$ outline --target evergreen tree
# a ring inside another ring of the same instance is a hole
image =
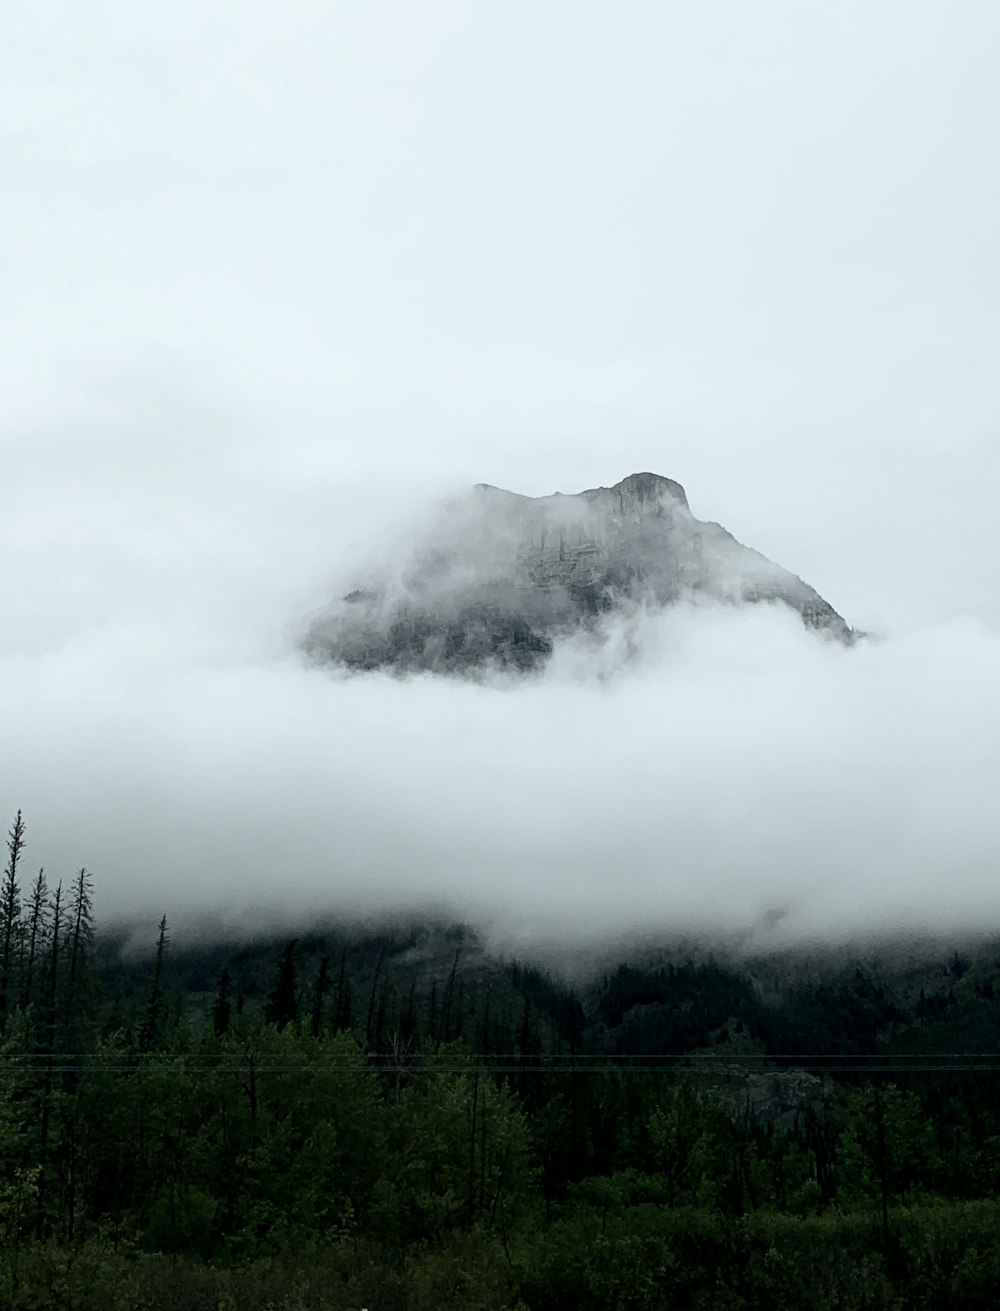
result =
[[[297,973],[295,956],[299,940],[293,939],[285,945],[278,968],[274,987],[268,997],[264,1012],[264,1019],[281,1029],[298,1019]]]
[[[461,945],[456,950],[454,959],[446,987],[444,1006],[443,1025],[443,1042],[448,1043],[451,1038],[451,1017],[455,980],[461,952]]]
[[[334,1032],[344,1032],[351,1028],[353,1021],[353,995],[349,980],[346,977],[346,946],[342,949],[336,1003],[334,1011],[333,1024]]]
[[[329,973],[330,959],[329,955],[324,955],[321,959],[318,974],[314,986],[311,1025],[311,1030],[314,1037],[318,1037],[321,1032],[325,995],[329,987]]]
[[[406,1008],[402,1017],[399,1036],[405,1048],[409,1049],[414,1043],[418,1036],[418,1025],[416,1007],[416,980],[414,979],[411,984]]]
[[[69,953],[69,980],[71,989],[78,982],[87,951],[93,941],[93,879],[85,868],[81,868],[74,879],[69,907],[68,947]]]
[[[153,976],[144,1016],[139,1033],[139,1041],[142,1049],[148,1051],[154,1049],[162,1039],[164,1024],[164,1001],[162,987],[162,982],[165,954],[169,941],[166,916],[161,917],[159,926]]]
[[[371,1049],[373,1041],[373,1024],[378,984],[380,977],[386,949],[384,943],[379,950],[372,981],[365,1030],[365,1039],[366,1047]]]
[[[21,1002],[22,1006],[28,1006],[32,1000],[35,967],[36,961],[45,943],[48,924],[49,904],[49,892],[43,867],[41,868],[32,885],[29,896],[29,911],[26,929],[27,949],[23,970]]]
[[[45,983],[45,1017],[41,1032],[40,1054],[48,1058],[43,1063],[43,1083],[39,1137],[38,1172],[36,1187],[36,1232],[39,1239],[44,1235],[46,1223],[46,1204],[48,1188],[48,1158],[54,1075],[52,1058],[56,1045],[59,983],[59,963],[62,925],[62,886],[60,882],[51,901],[52,925],[48,966]]]
[[[62,937],[63,919],[62,886],[60,881],[50,902],[51,920],[51,933],[45,983],[45,1005],[47,1034],[47,1050],[52,1051],[55,1045],[60,972],[60,949]]]
[[[231,981],[228,968],[224,968],[219,979],[217,996],[213,1008],[212,1016],[213,1020],[213,1030],[216,1036],[220,1037],[229,1031],[231,1023]]]
[[[372,1050],[379,1053],[383,1052],[383,1039],[388,1011],[389,999],[389,982],[387,977],[383,983],[377,1008],[373,1038],[371,1045]]]
[[[74,879],[68,909],[67,938],[67,975],[65,1005],[65,1020],[68,1045],[72,1049],[76,1043],[76,1032],[83,1005],[83,976],[85,961],[93,940],[93,881],[85,868],[81,868]]]
[[[22,813],[19,809],[7,838],[8,859],[0,892],[0,1033],[6,1028],[15,968],[21,933],[21,905],[18,872],[20,861],[26,844],[25,829]]]

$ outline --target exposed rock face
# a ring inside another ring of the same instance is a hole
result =
[[[785,1128],[793,1122],[797,1111],[823,1092],[823,1083],[820,1078],[802,1069],[759,1071],[743,1070],[730,1066],[726,1071],[729,1101],[735,1119],[774,1123]]]
[[[311,624],[304,646],[317,659],[361,669],[427,670],[466,673],[487,666],[527,671],[544,663],[558,637],[597,625],[609,612],[639,605],[662,607],[697,593],[733,603],[778,602],[797,610],[806,625],[848,643],[854,636],[833,607],[802,580],[739,542],[721,526],[694,518],[681,484],[655,474],[638,472],[612,487],[533,498],[481,484],[445,506],[424,540],[415,543],[407,557],[350,594]]]

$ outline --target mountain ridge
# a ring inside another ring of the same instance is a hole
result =
[[[471,675],[488,667],[525,672],[543,667],[559,639],[582,631],[597,632],[603,618],[641,606],[662,608],[699,595],[730,604],[779,603],[796,610],[806,627],[847,644],[857,636],[828,601],[796,575],[741,542],[719,524],[694,517],[683,485],[670,478],[647,471],[630,474],[612,486],[532,497],[481,482],[441,506],[423,536],[311,622],[303,645],[313,660],[353,668]]]

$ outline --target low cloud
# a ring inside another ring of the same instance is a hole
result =
[[[172,4],[170,25],[152,6],[106,0],[95,23],[87,6],[4,5],[0,46],[0,247],[5,253],[0,321],[0,818],[24,807],[32,859],[55,881],[83,863],[94,870],[101,917],[220,914],[235,925],[407,908],[460,914],[517,939],[771,927],[772,936],[995,924],[1000,819],[997,549],[1000,172],[983,167],[995,148],[997,5],[954,19],[948,5],[760,6],[590,6],[356,5]],[[341,595],[367,558],[399,550],[430,502],[482,481],[534,496],[607,484],[642,469],[680,480],[693,509],[807,580],[853,625],[883,638],[848,651],[813,637],[781,609],[683,608],[636,614],[595,641],[562,642],[541,676],[515,684],[343,674],[307,666],[297,646],[305,617]]]
[[[0,798],[9,812],[22,805],[31,826],[31,857],[55,879],[84,863],[95,873],[103,918],[217,915],[234,927],[402,911],[455,914],[513,941],[583,941],[626,933],[760,933],[781,941],[872,932],[1000,926],[996,897],[1000,780],[999,636],[980,621],[960,617],[848,649],[808,632],[784,606],[681,605],[666,611],[639,610],[593,636],[560,642],[543,673],[527,678],[456,679],[345,673],[307,665],[295,643],[301,620],[353,567],[349,543],[375,539],[383,550],[418,508],[401,493],[359,513],[357,495],[328,496],[321,514],[305,481],[276,504],[270,479],[249,479],[236,510],[221,508],[203,487],[188,531],[172,533],[192,504],[177,490],[159,508],[142,478],[113,547],[76,525],[77,540],[61,553],[56,540],[24,551],[0,656],[0,708],[6,761]],[[58,478],[30,485],[60,504]]]

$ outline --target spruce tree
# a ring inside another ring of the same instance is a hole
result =
[[[67,982],[65,1002],[65,1019],[67,1039],[70,1047],[74,1046],[78,1022],[83,1008],[83,977],[85,961],[93,940],[93,881],[86,868],[81,868],[74,879],[68,908],[67,937],[66,947],[67,957]]]
[[[161,918],[159,926],[153,976],[144,1016],[139,1032],[139,1040],[141,1048],[146,1051],[152,1050],[162,1040],[164,1024],[164,1001],[162,987],[162,980],[166,948],[169,942],[166,915]]]
[[[29,907],[26,931],[27,948],[22,977],[21,1004],[28,1007],[32,1000],[35,967],[36,961],[45,944],[48,927],[49,905],[49,891],[45,875],[44,868],[40,868],[29,894]]]
[[[330,956],[325,954],[321,959],[318,974],[314,986],[311,1025],[312,1036],[318,1037],[322,1028],[322,1024],[325,995],[329,987],[329,978]]]
[[[229,1031],[232,1013],[231,998],[231,981],[228,968],[224,968],[219,979],[217,997],[213,1007],[213,1029],[216,1036],[220,1037]]]
[[[69,953],[69,977],[71,987],[78,981],[87,951],[93,941],[93,879],[85,868],[81,868],[74,879],[69,907],[68,947]]]
[[[6,1028],[7,1019],[22,928],[20,890],[18,879],[19,864],[26,844],[25,829],[22,813],[19,809],[7,838],[8,859],[0,892],[0,1033]]]
[[[60,881],[50,902],[51,918],[51,931],[49,955],[45,981],[45,1021],[47,1032],[46,1050],[51,1051],[55,1049],[60,972],[60,949],[62,937],[63,918],[62,885]]]
[[[297,976],[295,955],[299,940],[293,939],[285,945],[278,968],[275,984],[268,998],[264,1012],[265,1020],[274,1024],[280,1029],[298,1019]]]
[[[443,1023],[443,1042],[448,1043],[451,1038],[451,1018],[455,979],[461,952],[461,945],[456,950],[452,968],[449,975],[445,995]]]
[[[416,1006],[416,979],[411,981],[407,1004],[400,1025],[400,1038],[407,1049],[412,1047],[418,1035],[418,1026]]]
[[[368,1049],[372,1049],[373,1035],[373,1023],[378,985],[386,949],[384,943],[380,948],[372,980],[365,1030],[365,1042]]]
[[[38,1172],[36,1186],[37,1207],[36,1212],[36,1235],[40,1238],[44,1235],[48,1181],[48,1155],[54,1072],[52,1056],[56,1048],[59,980],[59,964],[62,924],[62,883],[56,889],[51,904],[52,926],[48,964],[45,981],[45,1014],[41,1031],[40,1054],[47,1057],[43,1064],[44,1076],[39,1133]]]
[[[345,945],[342,949],[333,1026],[334,1032],[340,1032],[349,1030],[353,1022],[353,996],[350,984],[346,977],[346,958],[347,950]]]

